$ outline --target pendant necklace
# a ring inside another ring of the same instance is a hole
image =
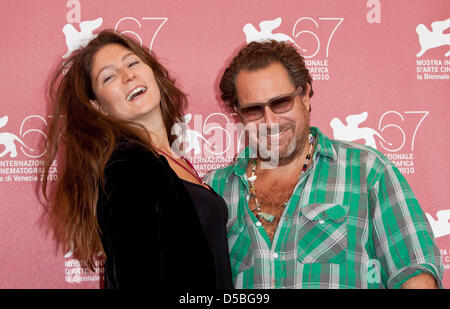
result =
[[[256,213],[259,218],[261,218],[270,223],[273,222],[276,217],[274,215],[261,211],[261,206],[257,198],[257,194],[255,186],[255,182],[257,178],[255,174],[256,167],[257,163],[256,159],[253,159],[251,163],[251,168],[252,174],[248,179],[250,183],[250,199],[254,196],[256,208],[250,211],[257,211]],[[310,149],[307,155],[300,174],[299,177],[300,178],[302,174],[306,171],[309,164],[312,159],[312,153],[313,145],[315,140],[312,134],[309,134],[309,139]],[[286,201],[281,207],[285,207],[288,201]]]

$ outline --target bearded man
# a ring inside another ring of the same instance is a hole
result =
[[[223,197],[228,207],[228,239],[234,287],[239,288],[429,288],[442,287],[443,266],[441,257],[429,224],[410,187],[398,170],[383,154],[369,147],[354,143],[328,139],[318,128],[310,127],[311,98],[313,94],[312,81],[303,58],[291,44],[273,41],[253,42],[244,47],[232,60],[222,77],[220,84],[221,97],[229,109],[237,114],[244,125],[255,129],[247,131],[249,144],[230,166],[210,172],[205,178],[207,183]]]

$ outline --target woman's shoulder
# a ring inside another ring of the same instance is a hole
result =
[[[143,164],[148,165],[152,165],[157,164],[159,160],[151,150],[143,144],[125,137],[120,137],[117,142],[114,150],[109,159],[107,164],[107,168],[120,162],[127,165],[134,165],[134,166]]]
[[[141,143],[128,139],[120,138],[117,142],[114,150],[105,167],[104,174],[106,184],[107,183],[121,183],[125,181],[127,185],[136,182],[143,182],[150,183],[155,178],[148,175],[161,175],[165,173],[163,165],[158,157],[147,147]]]
[[[105,170],[106,174],[112,170],[116,171],[119,170],[124,173],[136,172],[136,170],[146,171],[150,170],[155,171],[161,167],[161,163],[159,158],[147,147],[143,144],[127,138],[119,138],[113,152],[106,165]]]

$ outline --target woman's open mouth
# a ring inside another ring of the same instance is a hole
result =
[[[138,87],[137,87],[134,89],[127,95],[126,100],[129,102],[133,101],[140,97],[141,95],[145,93],[147,89],[146,87],[140,87],[142,86]]]

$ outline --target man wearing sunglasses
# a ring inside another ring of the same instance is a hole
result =
[[[247,129],[249,144],[232,165],[209,173],[205,179],[227,202],[229,219],[227,224],[233,281],[236,288],[430,288],[442,287],[443,268],[440,253],[427,220],[408,184],[395,166],[379,152],[363,145],[329,139],[318,128],[310,127],[311,98],[313,94],[312,81],[303,59],[291,44],[274,41],[251,42],[235,56],[224,73],[220,83],[221,97],[231,111],[237,114]]]

